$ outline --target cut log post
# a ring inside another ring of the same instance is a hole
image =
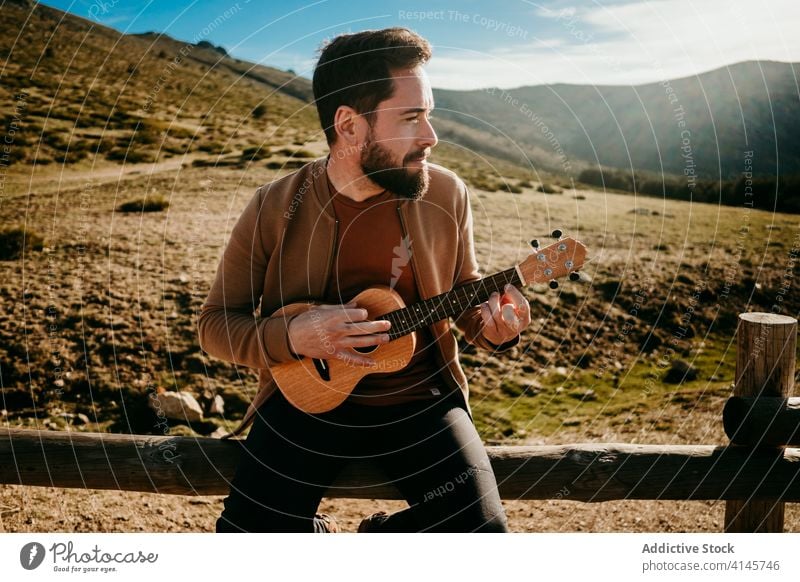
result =
[[[552,446],[515,446],[487,447],[502,499],[562,499],[589,502],[629,499],[689,500],[778,499],[800,502],[800,449],[753,451],[743,447],[725,447],[706,445],[643,445],[590,443]],[[243,452],[242,441],[198,438],[0,429],[0,483],[52,487],[123,490],[187,495],[227,495],[231,478]],[[351,464],[328,491],[326,497],[381,499],[400,499],[398,491],[370,463]]]
[[[724,431],[734,444],[747,446],[800,446],[800,397],[788,398],[765,397],[751,398],[733,396],[726,402],[723,412]]]
[[[734,396],[786,398],[793,394],[794,384],[797,320],[787,316],[768,313],[746,313],[740,315],[737,336],[737,357]],[[731,500],[726,502],[725,532],[782,532],[784,520],[784,502],[777,500],[758,500],[753,498],[744,500]],[[777,459],[784,451],[779,448],[773,448]]]

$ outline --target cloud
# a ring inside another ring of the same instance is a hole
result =
[[[778,0],[760,4],[727,0],[647,0],[642,2],[581,6],[565,5],[559,8],[536,10],[534,16],[548,20],[547,38],[532,38],[529,43],[482,53],[453,49],[438,53],[428,66],[432,82],[435,87],[464,89],[491,86],[505,87],[560,82],[598,84],[637,84],[691,75],[744,60],[800,61],[800,44],[793,40],[800,27],[800,13],[794,0]]]

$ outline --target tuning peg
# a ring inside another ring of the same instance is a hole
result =
[[[559,284],[557,280],[554,279],[549,282],[549,287],[552,289],[557,289],[559,285]]]
[[[560,239],[563,233],[562,232],[560,229],[554,229],[551,234],[552,238],[559,239]]]
[[[574,282],[580,280],[580,275],[578,272],[574,271],[569,273],[569,280]]]
[[[538,239],[533,239],[530,241],[530,245],[535,249],[538,249],[539,247],[539,243]]]

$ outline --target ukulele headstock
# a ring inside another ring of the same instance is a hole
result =
[[[561,238],[561,230],[554,230],[553,237],[560,240],[540,249],[538,240],[532,240],[531,244],[535,250],[527,259],[517,266],[526,284],[539,283],[549,283],[551,288],[558,288],[557,279],[567,276],[573,281],[579,278],[578,271],[585,263],[587,251],[585,245],[571,237]]]

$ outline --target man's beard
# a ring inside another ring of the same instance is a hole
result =
[[[400,196],[414,200],[419,199],[427,191],[429,184],[428,168],[423,165],[418,171],[407,170],[405,164],[424,155],[425,151],[416,151],[408,153],[399,168],[393,160],[390,153],[377,142],[373,140],[371,131],[367,138],[367,142],[361,154],[361,168],[364,174],[374,183]]]

